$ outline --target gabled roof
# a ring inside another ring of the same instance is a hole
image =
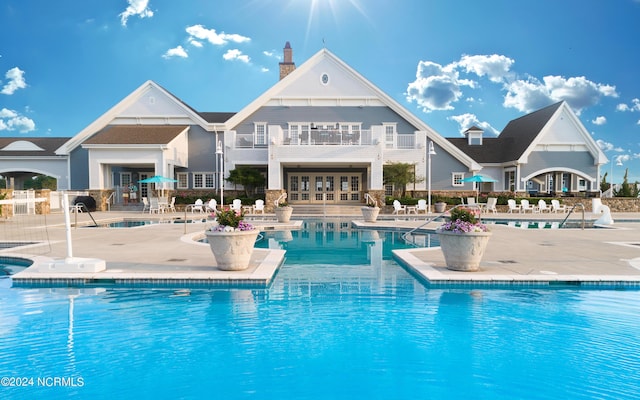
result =
[[[322,62],[328,62],[340,69],[342,73],[348,75],[350,80],[365,87],[384,105],[395,112],[420,131],[426,132],[430,140],[432,140],[439,146],[456,158],[471,170],[478,170],[482,167],[478,163],[453,145],[429,126],[389,96],[328,50],[323,48],[301,65],[261,95],[226,122],[227,129],[232,129],[273,99],[278,97],[285,89],[300,79]]]
[[[40,156],[45,157],[57,156],[55,151],[69,139],[68,137],[5,137],[0,139],[0,157],[25,157],[23,156],[35,157]]]
[[[171,125],[164,125],[160,126],[154,125],[115,125],[107,126],[82,144],[95,145],[140,144],[155,144],[164,145],[169,143],[185,130],[189,126]]]
[[[604,156],[586,130],[565,101],[561,101],[531,113],[510,121],[497,138],[483,138],[481,145],[469,145],[467,138],[448,138],[449,141],[476,161],[482,163],[493,163],[522,162],[535,147],[546,127],[560,115],[563,110],[573,119],[587,147],[598,162],[602,163]]]
[[[237,113],[233,112],[197,112],[201,117],[209,123],[217,123],[221,124],[226,122]]]
[[[67,141],[64,145],[57,149],[56,154],[68,154],[97,132],[101,130],[115,119],[119,114],[144,96],[144,94],[150,90],[155,89],[161,92],[167,99],[180,107],[190,119],[200,126],[206,127],[208,123],[201,115],[181,100],[153,81],[148,80],[105,113],[73,137]]]

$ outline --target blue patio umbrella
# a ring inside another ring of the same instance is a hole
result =
[[[149,178],[144,179],[137,181],[140,183],[152,183],[156,184],[156,189],[159,184],[170,183],[178,182],[177,180],[170,178],[158,175],[156,175]],[[162,187],[162,196],[164,196],[164,187]]]
[[[158,175],[156,175],[149,178],[144,179],[137,181],[140,183],[157,183],[155,184],[162,183],[169,183],[178,182],[177,180],[170,178]]]
[[[483,175],[478,174],[467,178],[461,179],[461,182],[473,182],[477,183],[494,182],[498,182],[498,181],[492,178],[487,177]],[[478,201],[478,196],[480,187],[477,184],[476,201]]]

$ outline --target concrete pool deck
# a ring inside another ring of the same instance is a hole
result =
[[[98,272],[61,273],[41,267],[54,260],[64,259],[67,254],[66,233],[63,214],[47,215],[47,236],[51,247],[44,250],[37,245],[1,250],[0,256],[31,257],[36,261],[32,266],[13,276],[15,286],[48,285],[105,285],[109,284],[165,286],[169,285],[246,286],[268,286],[287,255],[281,249],[255,249],[249,269],[243,271],[221,271],[216,268],[214,259],[207,245],[193,241],[204,231],[205,223],[165,223],[133,228],[97,228],[79,227],[71,229],[74,257],[106,260],[106,270]],[[616,222],[611,228],[589,229],[524,229],[494,224],[491,229],[493,233],[478,272],[457,272],[446,269],[442,252],[437,248],[422,248],[394,251],[397,262],[430,284],[568,284],[640,286],[640,213],[617,213],[612,215]],[[412,229],[425,223],[425,216],[398,216],[382,215],[376,223],[364,223],[361,216],[348,216],[357,229]],[[274,215],[267,215],[252,222],[266,230],[279,229],[299,229],[301,218],[323,218],[317,215],[294,216],[290,224],[277,224]],[[563,220],[564,214],[515,214],[497,213],[484,218],[499,220],[504,219],[528,221],[543,220]],[[92,212],[97,222],[118,221],[125,219],[146,219],[147,215],[129,212]],[[87,214],[78,214],[78,223],[92,223]],[[435,229],[441,222],[433,222],[424,228]],[[166,218],[184,217],[178,213],[165,215]],[[571,216],[571,221],[580,221],[581,215]],[[587,220],[595,219],[590,213],[586,213]],[[326,216],[330,219],[340,216]]]

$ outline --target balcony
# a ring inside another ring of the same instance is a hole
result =
[[[337,130],[329,130],[313,129],[308,132],[299,133],[286,130],[282,130],[282,140],[280,141],[272,137],[271,143],[286,146],[369,146],[376,145],[377,141],[373,139],[371,130],[362,130],[355,132],[345,132]],[[255,134],[237,134],[235,140],[235,148],[242,149],[264,149],[268,147],[268,143],[266,137],[261,138],[257,143]],[[418,148],[415,134],[395,134],[393,142],[385,142],[385,148],[390,149],[414,149]]]

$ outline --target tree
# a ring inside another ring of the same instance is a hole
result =
[[[25,181],[23,186],[24,190],[34,189],[35,190],[45,189],[49,189],[54,191],[57,190],[57,181],[55,178],[43,175],[38,175],[29,180]]]
[[[608,190],[611,185],[607,182],[607,178],[608,174],[606,171],[602,177],[600,184],[600,191],[602,192],[606,192],[604,191]]]
[[[391,163],[383,166],[383,180],[384,184],[393,184],[395,190],[400,190],[400,196],[403,197],[406,195],[406,186],[411,183],[416,183],[423,182],[424,178],[416,176],[415,169],[416,164],[404,163]]]
[[[229,177],[225,180],[231,183],[243,186],[247,197],[250,197],[250,193],[254,192],[256,187],[261,186],[265,184],[265,178],[259,170],[253,167],[247,166],[241,166],[229,171]]]
[[[627,168],[624,175],[623,182],[621,185],[620,189],[616,194],[617,197],[638,197],[638,182],[632,185],[628,183],[628,168]]]

